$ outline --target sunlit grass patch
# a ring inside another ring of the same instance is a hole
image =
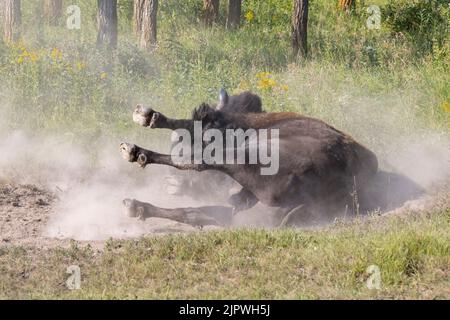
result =
[[[368,221],[357,221],[313,231],[288,229],[271,231],[265,230],[231,230],[145,238],[123,241],[109,240],[101,252],[74,242],[67,248],[57,248],[48,250],[4,247],[0,249],[0,297],[41,298],[164,298],[275,299],[336,298],[395,298],[444,299],[450,296],[450,241],[449,234],[450,222],[449,209],[444,207],[443,211],[408,215],[397,217],[374,218]],[[78,265],[81,270],[81,289],[72,291],[65,286],[66,268],[71,265]],[[380,271],[381,282],[379,289],[369,288],[367,282],[371,275],[367,270],[369,266],[376,266]]]

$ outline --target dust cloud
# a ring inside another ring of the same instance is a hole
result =
[[[54,192],[59,199],[53,209],[51,218],[44,232],[44,236],[58,238],[70,238],[78,240],[103,240],[111,237],[116,238],[137,237],[147,234],[194,231],[194,227],[163,219],[151,218],[144,222],[127,217],[121,202],[125,198],[133,198],[167,208],[218,204],[222,204],[230,190],[223,190],[224,198],[199,201],[191,198],[168,194],[164,189],[164,177],[169,174],[169,169],[161,166],[149,166],[144,170],[123,160],[119,151],[120,140],[104,137],[95,144],[84,142],[79,138],[68,135],[55,136],[31,135],[22,131],[14,131],[0,136],[0,180],[15,183],[40,185]],[[403,174],[426,189],[450,182],[450,138],[445,135],[430,133],[414,137],[402,135],[395,136],[389,141],[384,141],[384,151],[378,153],[383,169]],[[257,205],[252,212],[245,212],[235,217],[235,226],[241,225],[262,227],[270,225],[268,209],[261,205]],[[151,143],[143,146],[152,148]],[[359,138],[360,133],[354,137]]]
[[[2,151],[0,158],[0,181],[18,184],[30,184],[42,186],[56,194],[59,200],[54,207],[50,221],[44,232],[44,236],[82,240],[102,240],[112,237],[116,238],[135,237],[148,233],[161,233],[173,231],[182,232],[191,231],[195,228],[177,223],[155,218],[151,223],[145,223],[126,217],[122,202],[123,198],[134,198],[151,202],[157,205],[170,207],[188,204],[190,200],[168,195],[162,188],[162,183],[167,172],[166,168],[153,166],[143,170],[123,160],[119,151],[119,141],[103,138],[96,148],[67,136],[53,137],[36,135],[32,136],[21,131],[14,131],[0,138],[0,147]]]

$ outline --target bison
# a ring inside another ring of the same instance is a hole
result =
[[[170,174],[164,178],[164,188],[169,194],[176,195],[181,195],[190,197],[196,200],[211,200],[224,199],[236,185],[236,182],[227,175],[217,171],[208,171],[200,173],[192,171],[181,171],[174,169],[170,171]],[[223,112],[232,113],[259,113],[263,112],[261,98],[257,95],[250,92],[244,92],[240,94],[231,96],[223,89],[221,89],[219,95],[218,103],[213,107]],[[135,113],[135,119],[142,119],[139,115]],[[138,106],[139,110],[143,110],[144,106]]]
[[[226,111],[229,96],[222,91],[222,100],[216,108],[204,103],[194,111],[191,119],[171,119],[152,109],[138,105],[133,114],[133,120],[141,125],[152,128],[183,129],[194,134],[195,121],[200,122],[204,133],[209,129],[219,130],[224,136],[227,129],[237,130],[262,129],[277,129],[278,137],[268,136],[268,140],[277,139],[279,154],[279,168],[275,175],[261,175],[262,164],[238,164],[199,162],[175,162],[171,155],[157,153],[129,143],[122,143],[120,147],[123,157],[130,162],[136,162],[142,167],[151,164],[167,165],[182,170],[191,170],[200,171],[215,170],[226,174],[239,183],[242,187],[241,191],[229,198],[230,207],[216,206],[188,208],[164,209],[132,199],[123,200],[129,216],[144,219],[150,217],[161,217],[195,225],[213,224],[218,225],[230,225],[234,213],[248,209],[260,202],[268,206],[277,208],[279,226],[296,225],[305,225],[326,221],[331,221],[338,216],[353,216],[386,206],[373,203],[372,195],[377,193],[390,175],[378,172],[378,160],[374,153],[345,133],[320,120],[290,112],[269,113],[253,112],[244,113]],[[233,107],[239,109],[245,108],[244,101],[252,96],[248,93],[239,98],[234,98]],[[246,158],[251,148],[249,140],[245,140]],[[412,194],[420,189],[412,187]],[[400,183],[406,180],[400,177]]]

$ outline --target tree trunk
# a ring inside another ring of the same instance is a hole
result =
[[[300,56],[306,59],[307,53],[307,35],[308,13],[308,0],[294,0],[294,9],[292,21],[292,45],[294,57]]]
[[[152,49],[156,45],[157,39],[157,20],[158,0],[145,0],[144,3],[142,13],[142,20],[140,40],[140,44],[141,48],[148,49]]]
[[[344,11],[349,11],[355,7],[355,1],[353,0],[339,0],[338,5],[339,9],[340,9]]]
[[[98,0],[98,10],[97,19],[98,27],[97,46],[106,45],[112,48],[117,48],[117,38],[118,28],[117,21],[118,23],[117,14],[117,0]]]
[[[242,4],[242,0],[229,0],[228,11],[227,24],[227,28],[230,29],[237,28],[240,26],[241,8]]]
[[[62,16],[62,9],[63,1],[61,0],[45,0],[44,5],[44,16],[47,23],[51,25],[56,26],[58,25]]]
[[[210,27],[211,27],[213,23],[215,23],[218,17],[219,13],[219,0],[203,0],[203,8],[204,20],[205,26]]]
[[[1,32],[3,32],[4,24],[4,18],[3,20],[4,14],[4,1],[2,0],[0,0],[0,28]]]
[[[141,36],[142,26],[143,11],[145,0],[134,0],[133,19],[133,29],[136,35]]]
[[[5,41],[12,42],[18,41],[20,37],[21,15],[21,0],[4,0],[3,5],[4,32]]]

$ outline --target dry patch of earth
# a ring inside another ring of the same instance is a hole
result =
[[[46,188],[28,184],[21,184],[17,185],[8,183],[6,184],[0,184],[0,245],[21,245],[37,247],[46,247],[65,246],[69,245],[71,239],[66,237],[62,233],[57,237],[50,237],[46,235],[47,231],[47,227],[52,218],[56,213],[59,201],[59,195],[46,189]],[[148,235],[159,235],[171,233],[182,233],[197,232],[201,230],[210,230],[217,227],[206,227],[202,229],[196,228],[189,225],[164,219],[152,218],[142,221],[128,218],[124,216],[123,219],[126,223],[115,238],[127,238]],[[82,243],[90,244],[96,247],[101,247],[105,240],[89,241],[79,241]]]
[[[60,198],[64,193],[60,191],[52,192],[44,187],[28,184],[0,183],[0,246],[7,245],[41,248],[60,246],[67,247],[70,243],[71,237],[62,233],[55,236],[49,236],[47,228],[53,217],[58,214]],[[210,227],[198,228],[185,224],[165,219],[151,218],[144,221],[129,218],[124,215],[121,221],[120,229],[115,232],[113,238],[124,239],[152,235],[161,235],[173,233],[185,233],[206,231],[217,229],[217,227]],[[386,214],[389,215],[402,215],[416,212],[429,211],[436,207],[447,209],[450,205],[449,193],[441,191],[425,196],[420,199],[408,202],[402,207]],[[83,241],[77,240],[81,243],[89,244],[98,248],[102,248],[106,239]],[[93,227],[102,228],[98,225]]]

